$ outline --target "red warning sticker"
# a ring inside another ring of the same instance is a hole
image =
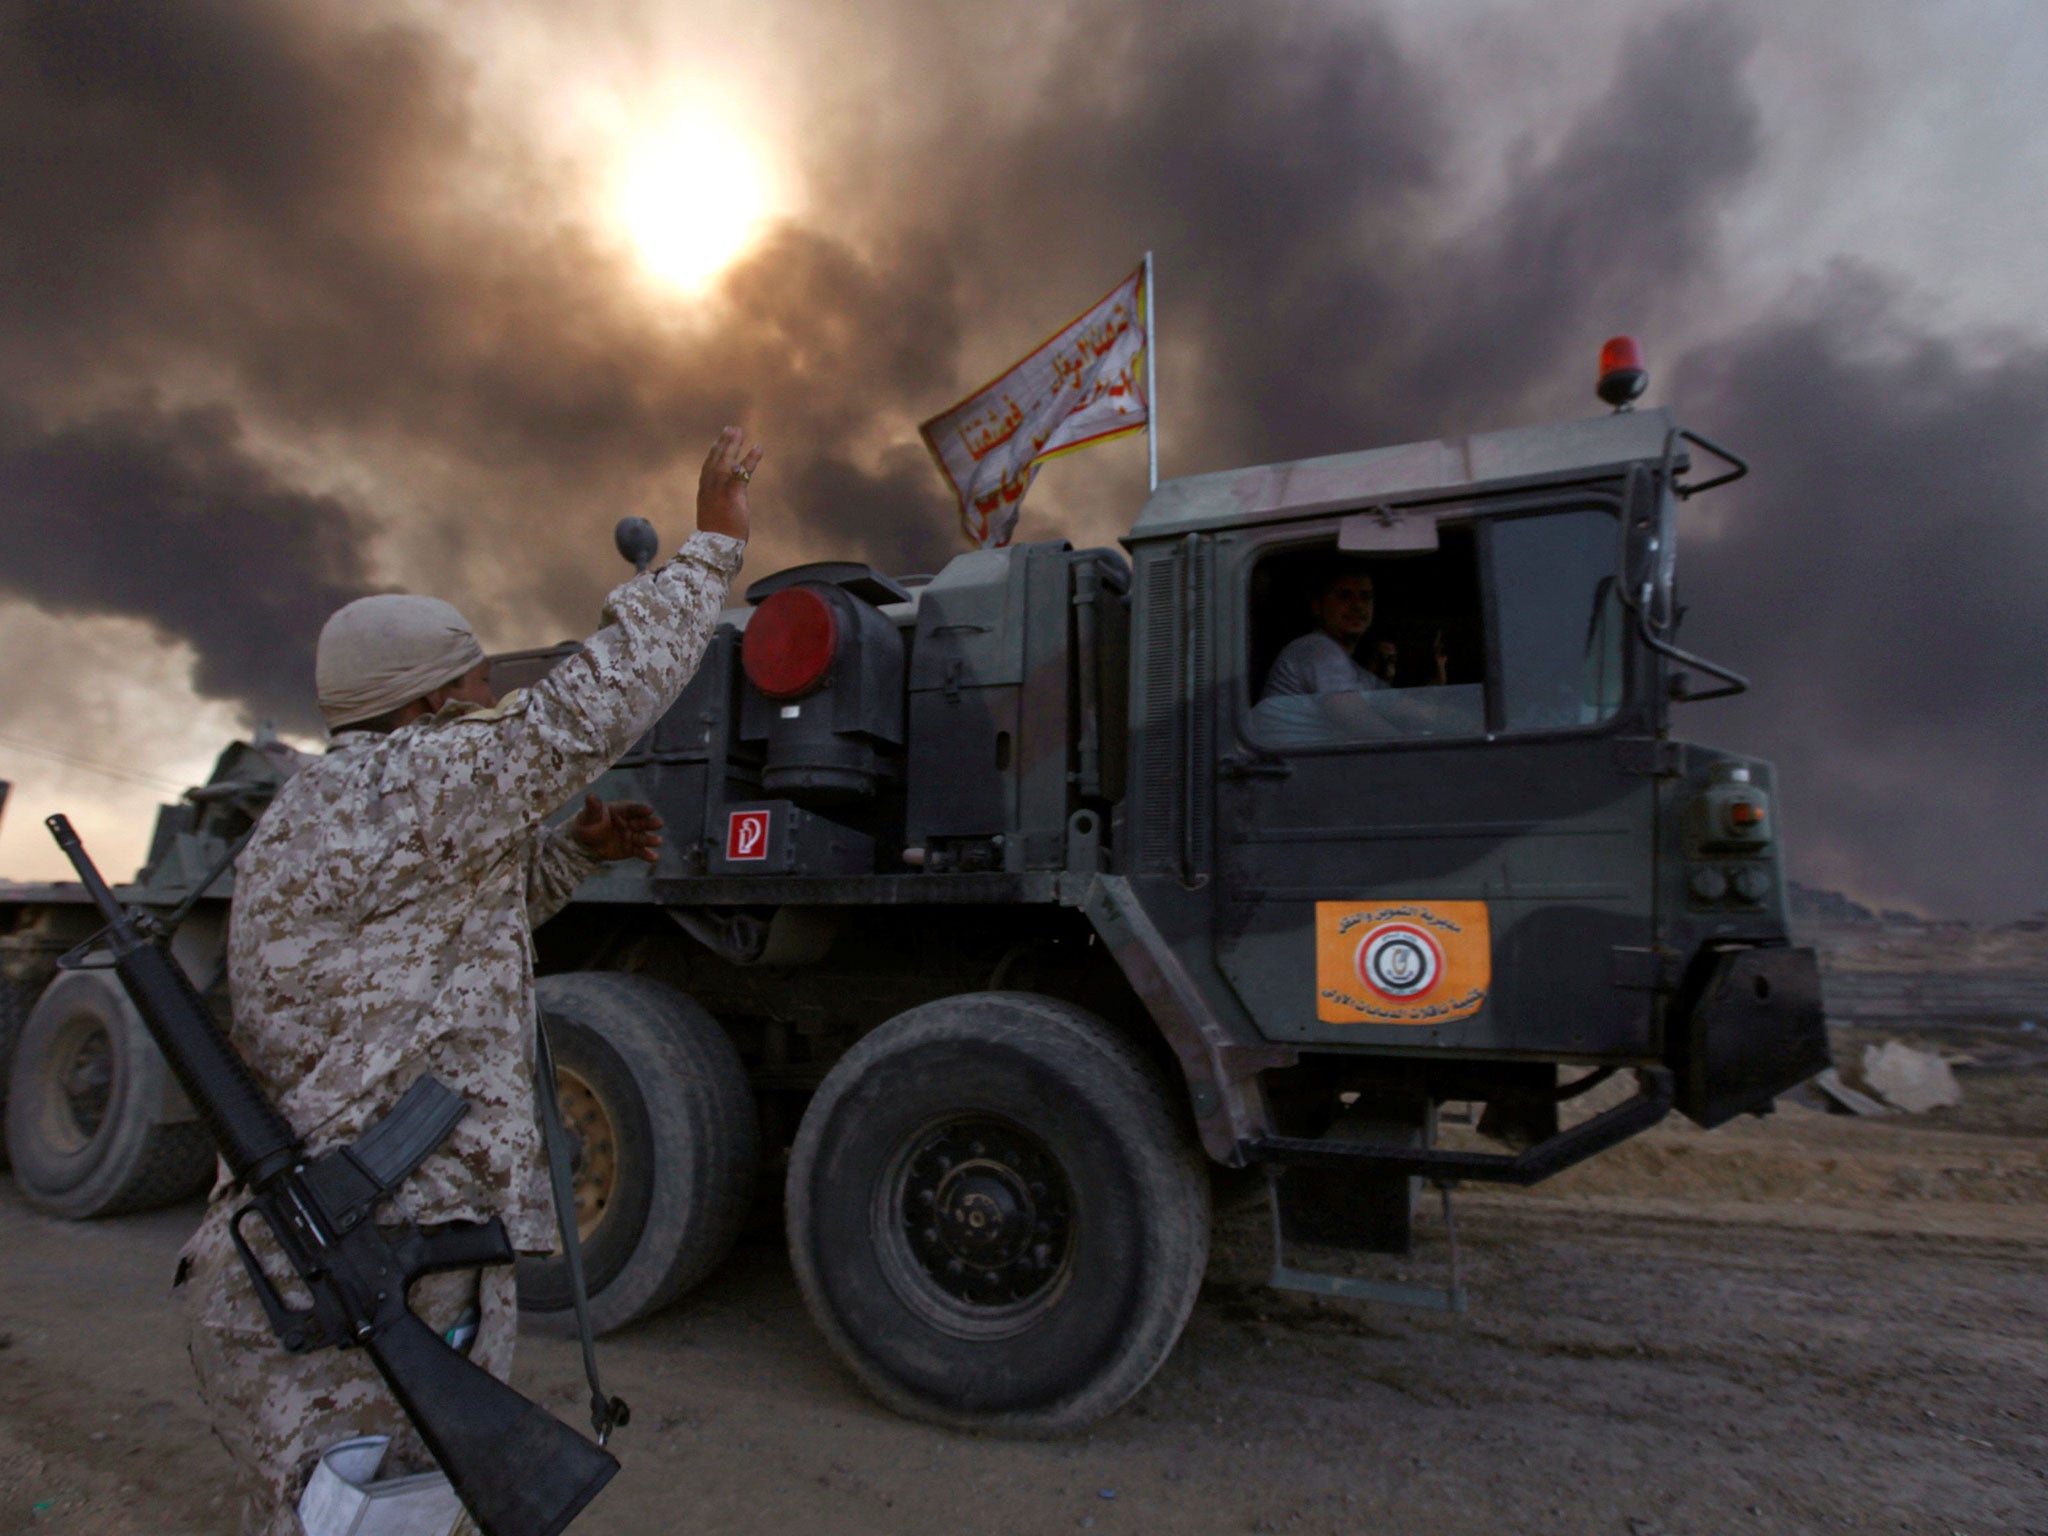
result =
[[[725,856],[728,861],[763,860],[767,858],[771,810],[734,810],[730,814]]]

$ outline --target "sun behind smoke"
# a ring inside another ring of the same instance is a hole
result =
[[[618,193],[618,218],[647,272],[686,294],[700,293],[754,242],[780,209],[772,165],[757,143],[732,122],[706,107],[686,107],[629,152]]]

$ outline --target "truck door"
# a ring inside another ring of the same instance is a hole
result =
[[[1619,559],[1616,499],[1574,491],[1427,513],[1435,537],[1406,536],[1354,554],[1339,549],[1340,518],[1231,532],[1216,541],[1217,948],[1222,972],[1268,1038],[1309,1043],[1626,1059],[1652,1051],[1649,993],[1634,989],[1653,934],[1654,781],[1638,773],[1649,668],[1630,652],[1614,580]],[[1331,582],[1355,611],[1360,576],[1370,585],[1371,617],[1351,661],[1383,674],[1344,687],[1335,646],[1302,637],[1329,630]]]

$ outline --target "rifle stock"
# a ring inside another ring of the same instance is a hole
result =
[[[422,1275],[513,1262],[503,1223],[452,1223],[435,1230],[378,1226],[374,1209],[459,1118],[463,1105],[443,1085],[422,1078],[388,1118],[383,1139],[370,1131],[351,1148],[313,1158],[220,1029],[187,975],[124,911],[61,814],[46,823],[107,920],[108,946],[123,986],[234,1174],[252,1193],[230,1229],[254,1288],[284,1348],[297,1352],[328,1346],[364,1348],[484,1536],[558,1536],[617,1470],[617,1459],[469,1360],[408,1309],[408,1288]],[[313,1304],[303,1310],[288,1307],[241,1235],[243,1219],[259,1215],[300,1277]]]
[[[368,1354],[485,1536],[558,1536],[619,1468],[612,1456],[451,1348],[436,1332],[402,1308],[365,1345]]]

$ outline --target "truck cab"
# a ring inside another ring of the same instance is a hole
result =
[[[1728,674],[1674,645],[1676,510],[1691,466],[1686,434],[1661,410],[1596,418],[1169,482],[1132,528],[1135,609],[1130,794],[1118,823],[1118,863],[1220,1018],[1398,1099],[1546,1095],[1558,1066],[1668,1070],[1678,1106],[1705,1125],[1759,1106],[1825,1064],[1812,955],[1789,948],[1770,765],[1672,739],[1672,706],[1694,696],[1692,673]],[[1340,570],[1369,580],[1375,607],[1365,642],[1392,674],[1383,686],[1311,693],[1272,686],[1275,657],[1312,630],[1317,589]],[[1738,970],[1757,1004],[1737,1017],[1714,1007]],[[1461,1076],[1504,1084],[1500,1094],[1449,1092]]]

